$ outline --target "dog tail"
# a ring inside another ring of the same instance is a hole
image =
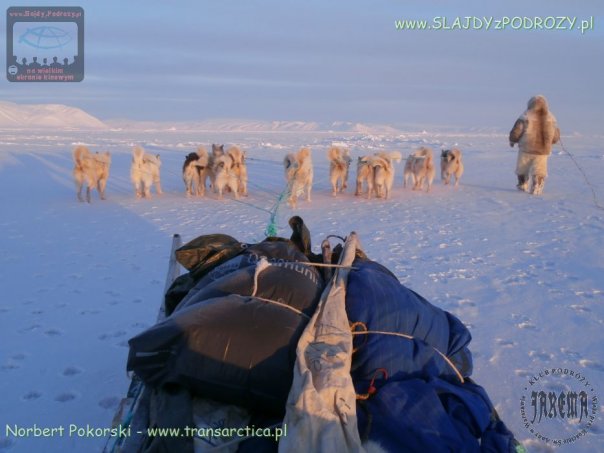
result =
[[[133,149],[133,162],[138,165],[139,165],[143,164],[144,156],[144,150],[143,148],[139,146],[135,146]]]
[[[400,163],[403,157],[401,152],[397,151],[392,151],[394,152],[387,153],[389,157],[389,159],[398,163]]]
[[[328,150],[327,156],[329,160],[333,162],[336,161],[341,160],[340,148],[339,148],[335,146],[331,146]]]
[[[297,155],[298,162],[299,161],[301,161],[311,156],[311,151],[309,148],[303,147],[305,148],[301,148]]]
[[[106,151],[98,154],[98,151],[95,155],[95,160],[96,160],[103,163],[107,165],[111,165],[111,156],[110,152]]]
[[[289,170],[296,161],[296,159],[294,155],[293,154],[290,154],[286,155],[283,161],[284,166],[286,170]]]
[[[453,148],[450,152],[458,162],[459,161],[461,160],[461,151],[457,148]]]
[[[199,146],[197,149],[196,153],[199,157],[201,159],[207,159],[209,155],[207,149],[203,146]]]
[[[228,149],[227,154],[232,158],[234,162],[241,164],[243,164],[244,159],[245,155],[241,149],[237,146],[233,146]]]
[[[78,168],[83,169],[84,166],[84,162],[83,162],[86,157],[90,156],[90,152],[86,146],[80,145],[75,148],[73,152],[73,156],[74,162]]]

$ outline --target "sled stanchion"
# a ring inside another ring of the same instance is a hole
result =
[[[180,234],[174,234],[172,240],[172,244],[171,248],[167,274],[163,293],[164,299],[161,304],[159,312],[156,321],[158,322],[165,319],[165,295],[172,284],[179,276],[181,272],[180,265],[176,260],[175,251],[182,246],[182,240]]]
[[[127,453],[140,451],[146,438],[146,429],[148,425],[150,390],[135,374],[131,381],[126,398],[122,400],[112,423],[113,428],[119,427],[130,432],[128,437],[109,438],[104,446],[103,453],[112,453],[116,452]],[[175,253],[182,245],[182,240],[180,234],[173,234],[169,260],[164,290],[157,318],[157,323],[165,319],[165,294],[172,284],[181,273],[181,265],[177,262]]]

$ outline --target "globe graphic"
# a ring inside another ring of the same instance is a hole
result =
[[[19,42],[38,49],[58,49],[63,47],[73,40],[68,32],[60,28],[52,26],[41,26],[28,29],[19,38]]]

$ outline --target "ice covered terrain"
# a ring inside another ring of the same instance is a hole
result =
[[[295,212],[285,205],[278,214],[279,235],[290,236],[287,220],[293,213],[303,216],[312,233],[315,252],[325,235],[358,232],[367,255],[390,268],[402,282],[438,306],[458,316],[472,331],[476,381],[487,389],[502,418],[531,451],[552,451],[523,429],[519,401],[530,377],[549,367],[569,368],[587,376],[600,398],[604,397],[604,212],[594,206],[591,191],[569,157],[556,146],[543,196],[535,197],[516,191],[514,169],[516,151],[508,147],[506,134],[494,132],[410,131],[348,127],[327,132],[301,126],[267,131],[265,127],[226,127],[216,132],[188,130],[134,130],[111,123],[112,130],[80,132],[5,130],[0,135],[0,287],[3,293],[0,302],[0,380],[3,392],[0,408],[0,450],[13,452],[100,451],[105,438],[57,436],[42,438],[6,436],[5,425],[52,427],[107,427],[129,382],[125,372],[127,340],[153,323],[160,303],[172,233],[181,233],[184,242],[202,234],[221,232],[249,242],[261,240],[269,219],[269,211],[285,186],[281,161],[285,154],[305,145],[312,147],[315,173],[312,203],[300,201]],[[394,191],[390,200],[368,200],[353,196],[353,189],[334,198],[329,185],[326,149],[334,142],[348,145],[354,157],[380,150],[400,150],[405,156],[419,145],[431,145],[436,151],[455,144],[463,150],[466,170],[458,189],[441,185],[437,178],[431,194],[402,188],[402,164],[398,164]],[[248,153],[249,197],[238,202],[227,196],[221,202],[212,193],[204,198],[186,198],[180,170],[186,153],[212,143],[240,144]],[[76,143],[86,143],[93,150],[108,150],[114,155],[105,202],[94,192],[91,204],[77,202],[72,177],[71,150]],[[164,195],[147,200],[136,200],[129,179],[130,152],[133,144],[142,144],[149,151],[161,154]],[[564,136],[565,147],[576,156],[604,205],[604,154],[601,137]],[[602,403],[598,402],[598,419],[585,437],[557,451],[590,452],[604,450]],[[573,434],[572,425],[562,423],[560,437]]]

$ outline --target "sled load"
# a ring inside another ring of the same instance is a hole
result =
[[[130,429],[127,437],[109,439],[105,451],[140,452],[204,452],[208,451],[253,452],[473,451],[512,452],[522,448],[498,416],[484,389],[471,380],[470,332],[455,316],[434,306],[404,285],[385,267],[369,259],[361,249],[355,232],[333,248],[328,240],[323,241],[321,254],[312,254],[309,231],[300,217],[291,217],[292,238],[269,238],[257,244],[246,244],[224,234],[203,235],[175,250],[174,257],[188,272],[175,278],[168,287],[158,323],[130,340],[127,369],[134,374],[128,397],[124,400],[113,424]],[[267,437],[268,431],[282,434]]]

